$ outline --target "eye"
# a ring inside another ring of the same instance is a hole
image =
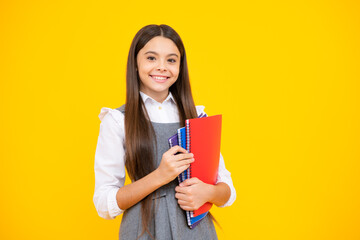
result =
[[[174,59],[169,59],[168,61],[172,62],[170,63],[175,63],[177,61]]]
[[[151,61],[155,59],[156,58],[152,56],[148,56],[150,57],[147,57],[147,59],[151,60]]]

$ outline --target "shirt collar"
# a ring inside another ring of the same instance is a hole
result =
[[[153,101],[154,102],[160,103],[158,102],[143,92],[141,91],[139,91],[143,101],[145,103],[148,99]],[[176,102],[171,92],[169,90],[169,93],[167,97],[164,101],[163,103],[167,101],[172,100],[174,104],[175,102],[176,104]]]

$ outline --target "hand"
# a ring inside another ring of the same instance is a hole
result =
[[[200,208],[204,203],[209,202],[211,198],[211,194],[213,189],[213,185],[209,184],[207,184],[198,179],[199,178],[193,177],[195,178],[188,179],[181,183],[180,184],[180,185],[175,188],[176,193],[175,196],[178,199],[178,203],[183,210],[190,211],[196,210]]]
[[[190,166],[190,163],[194,162],[193,154],[192,153],[188,153],[185,149],[179,146],[175,146],[171,148],[168,151],[163,154],[161,162],[158,168],[157,169],[159,173],[160,178],[162,178],[162,182],[165,184],[175,179],[176,177]],[[179,152],[181,152],[180,154],[174,155]]]

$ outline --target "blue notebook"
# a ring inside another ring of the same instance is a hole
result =
[[[183,128],[178,129],[178,133],[177,133],[179,146],[186,149],[186,134],[185,127],[181,127]],[[181,175],[180,180],[181,178],[181,182],[187,179],[187,172],[189,171],[185,170],[184,172],[179,175]]]
[[[170,148],[177,145],[187,150],[188,150],[186,146],[186,131],[185,127],[181,127],[183,128],[179,128],[177,133],[168,139],[170,147]],[[192,217],[191,211],[185,211],[186,213],[186,218],[188,226],[192,229],[193,228],[199,224],[202,219],[206,216],[208,212],[206,212],[198,216],[194,217]],[[180,183],[191,177],[190,173],[190,169],[186,169],[183,173],[179,174],[178,179],[179,183]],[[207,117],[207,115],[202,113],[197,117],[199,118],[203,117]]]

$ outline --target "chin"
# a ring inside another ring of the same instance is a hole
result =
[[[173,83],[171,83],[167,82],[166,84],[156,84],[154,85],[153,83],[153,87],[152,89],[160,91],[163,91],[170,88],[171,87]]]
[[[153,92],[157,92],[160,93],[166,91],[170,90],[168,89],[170,88],[155,88],[151,90],[155,91]]]

